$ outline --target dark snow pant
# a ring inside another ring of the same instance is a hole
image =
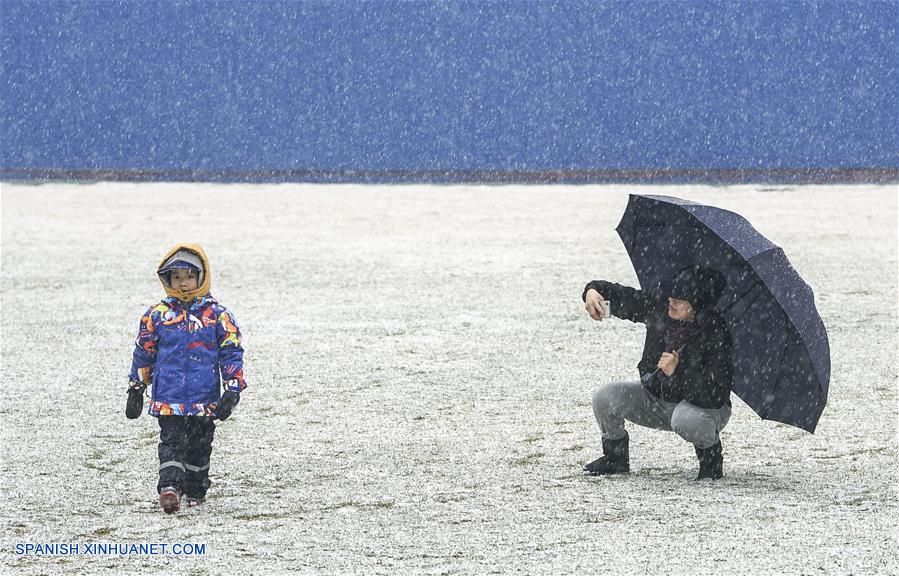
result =
[[[159,462],[159,482],[157,488],[158,492],[166,487],[173,486],[186,496],[196,498],[203,498],[211,483],[208,477],[215,425],[213,418],[196,416],[162,416],[158,418],[160,429],[160,441],[158,446]]]
[[[601,429],[603,439],[616,440],[626,437],[623,421],[627,420],[645,427],[673,431],[688,442],[701,449],[709,448],[719,442],[719,433],[726,426],[731,414],[731,409],[728,405],[715,409],[703,408],[685,401],[675,403],[663,401],[647,391],[639,381],[633,382],[618,382],[606,385],[594,391],[592,401],[594,415]]]

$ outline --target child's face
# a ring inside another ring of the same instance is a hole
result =
[[[182,292],[190,292],[197,289],[198,285],[198,276],[195,271],[186,269],[177,269],[170,272],[170,283],[171,287]]]

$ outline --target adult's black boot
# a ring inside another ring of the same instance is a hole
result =
[[[602,439],[603,456],[596,460],[585,465],[583,469],[584,474],[594,476],[601,475],[624,474],[629,472],[629,438],[626,434],[623,438],[615,440]]]
[[[699,460],[700,469],[696,480],[711,479],[719,479],[723,477],[723,464],[722,445],[720,439],[716,444],[710,447],[702,449],[694,446],[696,454]]]

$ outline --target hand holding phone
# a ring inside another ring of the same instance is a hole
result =
[[[601,320],[610,316],[610,306],[609,301],[605,300],[594,288],[587,291],[585,299],[585,307],[590,317],[596,320]]]

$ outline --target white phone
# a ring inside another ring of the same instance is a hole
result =
[[[603,314],[603,318],[607,318],[611,317],[610,307],[610,303],[607,299],[600,302],[600,304]]]

